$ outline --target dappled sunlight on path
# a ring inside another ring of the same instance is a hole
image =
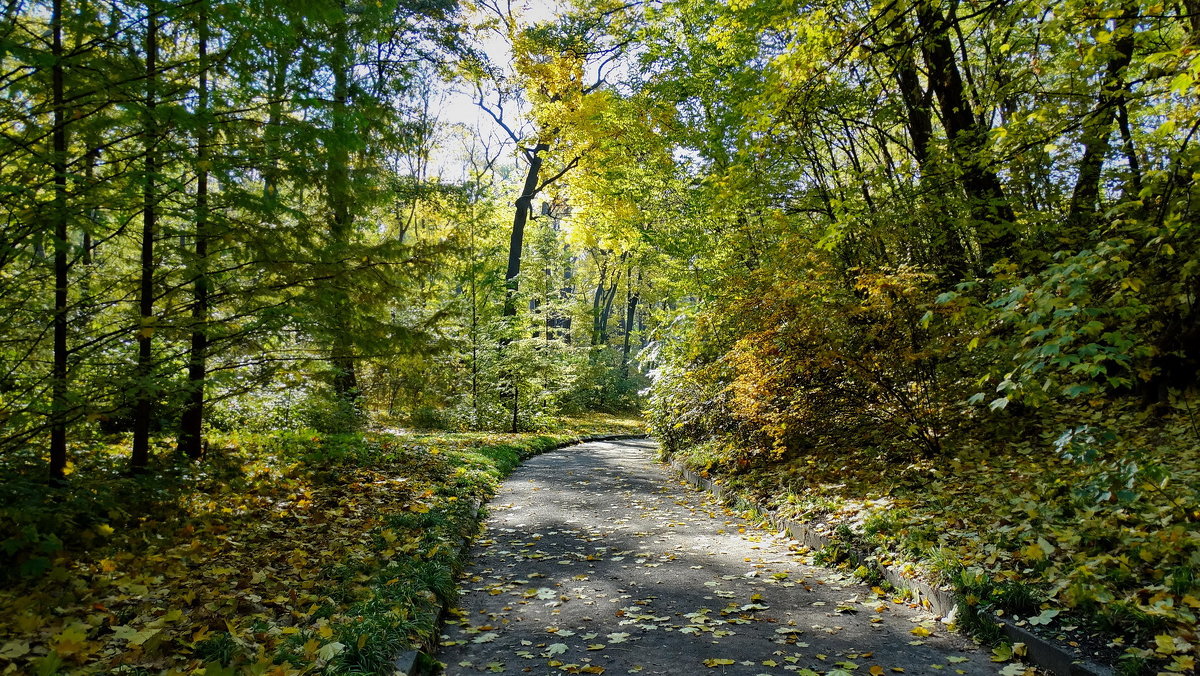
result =
[[[487,531],[476,544],[458,616],[445,630],[441,658],[450,674],[502,673],[787,674],[840,673],[993,674],[999,671],[969,640],[948,633],[931,615],[831,570],[809,566],[793,544],[738,517],[706,495],[676,482],[654,458],[653,441],[623,441],[582,444],[534,458],[512,475],[493,502]]]

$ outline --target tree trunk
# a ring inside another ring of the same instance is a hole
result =
[[[1137,8],[1126,5],[1125,11],[1132,13],[1115,26],[1118,33],[1112,43],[1113,53],[1106,63],[1104,76],[1100,84],[1097,105],[1084,125],[1081,141],[1083,148],[1068,213],[1067,244],[1073,248],[1083,246],[1100,205],[1100,186],[1105,158],[1111,148],[1109,140],[1113,130],[1113,125],[1125,97],[1123,70],[1131,63],[1134,46],[1134,30]],[[1127,33],[1121,28],[1129,28]]]
[[[140,319],[137,335],[138,353],[135,374],[134,432],[130,471],[142,472],[148,464],[149,450],[149,436],[154,394],[152,379],[152,337],[154,330],[154,241],[157,217],[155,176],[157,171],[157,143],[158,131],[155,111],[157,91],[158,11],[156,2],[147,3],[147,25],[145,41],[146,90],[144,132],[145,156],[145,174],[143,188],[143,224],[141,236],[141,262],[139,304]]]
[[[1191,46],[1200,46],[1200,0],[1184,0],[1183,5],[1189,20],[1189,25],[1190,29],[1187,44]]]
[[[606,268],[602,268],[601,278],[598,283],[593,302],[593,346],[607,345],[608,335],[608,325],[616,295],[618,290],[622,274],[621,268],[617,267],[611,286],[605,288],[605,272]],[[620,262],[624,261],[628,254],[622,254]]]
[[[539,153],[549,148],[547,144],[539,143],[530,151],[526,151],[529,164],[525,181],[521,193],[515,202],[515,208],[506,274],[506,292],[503,310],[503,317],[515,317],[517,313],[515,297],[519,289],[519,278],[525,228],[532,208],[532,200],[537,194],[539,175],[543,160]],[[518,433],[519,388],[513,373],[506,374],[511,386],[511,432]],[[509,343],[506,338],[502,343],[502,348]]]
[[[332,213],[331,232],[332,264],[339,267],[348,247],[353,218],[350,208],[349,153],[347,145],[349,106],[349,79],[351,69],[347,20],[343,14],[335,29],[332,66],[334,78],[333,103],[327,173],[329,206]],[[352,310],[347,292],[337,287],[339,282],[335,281],[332,314],[334,333],[330,359],[334,369],[333,386],[336,396],[342,401],[356,406],[359,396],[350,320]]]
[[[515,296],[518,291],[524,232],[532,206],[532,200],[537,194],[539,175],[543,160],[539,153],[550,148],[547,144],[539,143],[530,151],[526,151],[529,164],[525,181],[520,195],[515,202],[515,209],[510,241],[506,278],[506,295],[502,316],[511,317],[516,315]]]
[[[476,246],[475,235],[476,222],[474,212],[474,205],[472,205],[470,236],[470,262],[469,271],[471,314],[471,390],[472,412],[472,429],[477,429],[480,423],[479,406],[479,329],[478,306]]]
[[[907,126],[913,146],[912,150],[919,167],[924,171],[928,159],[930,146],[933,135],[932,118],[930,107],[930,93],[921,85],[913,52],[909,47],[899,47],[901,53],[895,63],[895,73],[907,116]],[[900,40],[912,40],[906,31],[900,36]]]
[[[931,177],[937,170],[929,160],[933,134],[931,103],[932,92],[921,84],[913,50],[909,45],[914,40],[906,26],[898,35],[898,44],[893,48],[900,51],[894,62],[894,72],[906,113],[907,127],[912,144],[912,151],[920,172],[919,182],[929,193],[940,197],[943,192],[938,181]],[[953,279],[961,278],[968,267],[967,254],[959,235],[951,222],[945,222],[944,227],[933,233],[929,233],[932,263],[946,271],[947,275]]]
[[[208,58],[207,48],[208,36],[207,0],[199,0],[198,33],[199,83],[196,113],[198,118],[197,141],[197,181],[195,210],[194,273],[195,277],[193,295],[191,343],[188,364],[188,397],[183,406],[177,443],[178,451],[190,458],[197,459],[203,454],[202,437],[203,429],[208,341],[209,289],[207,251],[208,247],[209,121]]]
[[[1130,176],[1125,188],[1125,198],[1131,200],[1138,198],[1142,189],[1141,172],[1140,168],[1141,164],[1133,138],[1125,97],[1123,95],[1118,105],[1118,124],[1129,169]]]
[[[987,132],[977,121],[971,104],[966,95],[949,32],[951,25],[941,11],[932,4],[932,0],[923,0],[917,4],[917,19],[924,36],[922,47],[931,86],[937,98],[952,156],[961,168],[961,182],[973,220],[979,224],[977,235],[980,244],[982,264],[986,266],[1013,254],[1016,241],[1015,216],[996,173],[984,165],[983,154],[987,146]]]
[[[622,352],[622,376],[627,380],[629,373],[629,363],[632,344],[631,340],[636,314],[637,306],[639,302],[639,294],[632,282],[632,274],[627,277],[626,315],[624,325],[624,338]],[[637,285],[640,286],[642,275],[640,270]]]
[[[52,163],[54,191],[53,209],[54,229],[54,265],[55,287],[54,302],[51,433],[49,473],[52,481],[60,481],[64,478],[67,459],[66,432],[68,413],[68,384],[67,380],[68,354],[67,346],[68,276],[67,151],[67,137],[64,95],[64,79],[62,33],[63,0],[53,0],[51,17],[53,65],[52,69],[53,127],[52,137],[53,153]]]

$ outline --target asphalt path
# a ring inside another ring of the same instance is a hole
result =
[[[490,504],[485,533],[475,543],[458,610],[444,630],[440,655],[448,674],[713,674],[760,675],[997,674],[1000,670],[984,650],[894,594],[855,582],[849,575],[811,565],[811,556],[789,539],[763,529],[674,477],[656,458],[656,444],[644,439],[579,444],[535,457],[513,473]]]

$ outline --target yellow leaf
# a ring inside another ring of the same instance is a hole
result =
[[[710,658],[703,661],[704,665],[711,668],[724,665],[731,665],[736,662],[732,659],[718,658]]]
[[[87,633],[87,626],[80,622],[75,622],[64,629],[59,635],[55,636],[52,642],[53,648],[59,655],[66,656],[82,652],[85,650],[87,643],[86,637]]]
[[[1046,554],[1038,543],[1034,542],[1029,544],[1021,550],[1021,555],[1026,559],[1032,561],[1040,561],[1046,559]]]
[[[1173,671],[1184,673],[1190,673],[1195,671],[1196,665],[1195,658],[1191,656],[1175,656],[1173,663],[1168,667]]]
[[[911,632],[914,635],[921,637],[926,637],[931,636],[933,632],[929,629],[925,627],[919,626],[912,629]]]
[[[1175,653],[1176,649],[1173,637],[1166,634],[1160,634],[1155,637],[1155,641],[1156,645],[1155,652],[1162,655],[1171,655]]]
[[[884,668],[879,665],[872,665],[869,669],[869,673],[873,676],[882,676],[885,672]]]

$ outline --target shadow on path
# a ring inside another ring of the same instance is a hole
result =
[[[474,545],[457,622],[447,626],[439,659],[447,664],[446,674],[562,674],[566,673],[717,674],[997,674],[999,669],[970,640],[951,634],[929,614],[895,601],[830,570],[807,565],[789,541],[744,521],[705,495],[669,477],[665,468],[653,460],[655,443],[644,440],[585,443],[535,457],[514,472],[491,504],[486,533]]]

